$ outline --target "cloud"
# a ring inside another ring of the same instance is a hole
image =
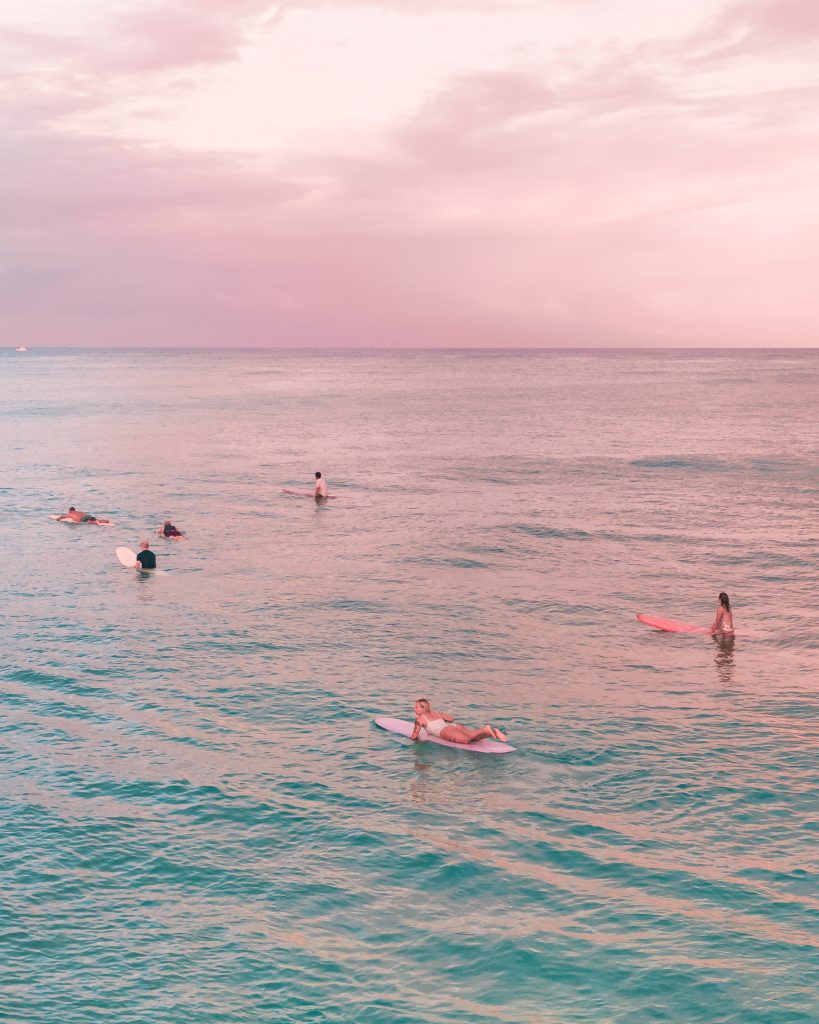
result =
[[[163,22],[160,5],[116,21],[117,44],[102,58],[104,32],[64,55],[51,36],[5,33],[5,44],[26,52],[0,93],[3,224],[0,228],[0,327],[27,344],[181,344],[468,345],[739,344],[814,343],[819,320],[813,301],[813,267],[819,256],[819,159],[813,143],[817,89],[809,82],[767,89],[754,80],[720,78],[718,85],[690,71],[684,47],[660,61],[658,48],[604,48],[602,58],[459,71],[355,154],[286,151],[250,157],[224,152],[184,152],[140,138],[112,138],[88,126],[119,88],[102,70],[106,62],[139,84],[160,75],[165,89],[186,66],[232,59],[269,9],[259,2],[174,4],[178,21]],[[93,52],[100,58],[92,74],[80,69],[80,55]],[[199,34],[185,35],[188,19],[198,18]]]
[[[45,67],[52,74],[58,69],[84,75],[86,79],[164,72],[236,60],[249,34],[268,16],[271,4],[267,0],[175,0],[122,8],[105,14],[87,24],[57,31],[6,29],[0,30],[0,51],[4,56],[6,65]]]
[[[735,0],[713,19],[710,25],[690,38],[688,44],[691,55],[696,60],[719,61],[742,57],[813,48],[819,35],[819,6],[812,0]]]

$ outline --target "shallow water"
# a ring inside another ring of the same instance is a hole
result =
[[[3,650],[0,824],[2,1019],[15,1024],[255,1024],[264,1020],[383,1024],[628,1022],[812,1024],[819,1018],[816,963],[819,950],[816,559],[819,486],[819,353],[389,353],[36,350],[0,353],[4,576],[0,607]],[[504,725],[518,751],[498,758],[406,743],[371,727],[375,714],[408,717],[419,694],[470,723]],[[641,611],[709,625],[722,588],[733,597],[736,641],[655,633],[633,619]],[[161,575],[121,569],[113,548],[136,545],[169,514],[189,535],[181,544],[156,540]],[[325,505],[281,494],[281,487],[308,488],[318,467],[340,498]],[[47,518],[71,503],[117,522],[112,528],[64,525]]]

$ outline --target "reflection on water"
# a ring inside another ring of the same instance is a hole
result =
[[[256,1024],[261,1021],[381,1024],[602,1024],[815,1024],[819,1017],[815,985],[816,762],[817,668],[813,526],[819,426],[819,355],[591,353],[40,352],[10,363],[0,349],[3,586],[0,590],[0,856],[5,878],[0,950],[17,983],[3,990],[5,1019],[35,1024],[91,1024],[101,1016],[134,1024]],[[370,725],[378,714],[409,718],[421,693],[473,725],[497,720],[517,750],[499,758],[396,738]],[[707,622],[718,574],[743,610],[741,639],[649,632],[633,619],[636,610]],[[116,544],[131,544],[167,516],[185,524],[186,542],[160,546],[160,572],[130,575],[113,558]],[[93,531],[48,520],[70,500],[111,515],[117,527]],[[326,467],[335,501],[280,495],[283,484],[310,490],[316,465]],[[150,457],[150,475],[134,469],[134,438]],[[722,529],[727,495],[736,531]],[[729,455],[713,457],[715,430]]]
[[[720,683],[726,686],[732,685],[734,678],[734,658],[735,634],[716,634],[712,637],[715,648],[715,655],[714,659]]]
[[[136,571],[134,574],[137,580],[137,598],[140,603],[153,603],[156,599],[155,578],[154,580],[155,573],[147,571]]]

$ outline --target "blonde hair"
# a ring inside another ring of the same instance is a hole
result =
[[[428,713],[431,709],[431,705],[429,700],[425,698],[418,698],[416,702],[417,703],[422,705],[424,712]]]

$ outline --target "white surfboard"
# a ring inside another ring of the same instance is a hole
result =
[[[422,728],[419,736],[420,740],[433,743],[463,751],[497,754],[507,753],[516,750],[513,746],[493,739],[485,738],[470,744],[464,744],[454,743],[429,734]],[[374,718],[374,723],[381,728],[389,732],[408,737],[413,733],[414,723],[409,721],[386,717]]]
[[[136,552],[124,546],[120,546],[116,548],[116,555],[121,565],[127,568],[136,568],[137,565]]]
[[[107,526],[113,526],[116,524],[109,521],[103,522],[96,520],[89,522],[78,522],[74,520],[63,518],[63,514],[50,514],[49,519],[57,521],[61,521],[70,525],[84,525]]]

